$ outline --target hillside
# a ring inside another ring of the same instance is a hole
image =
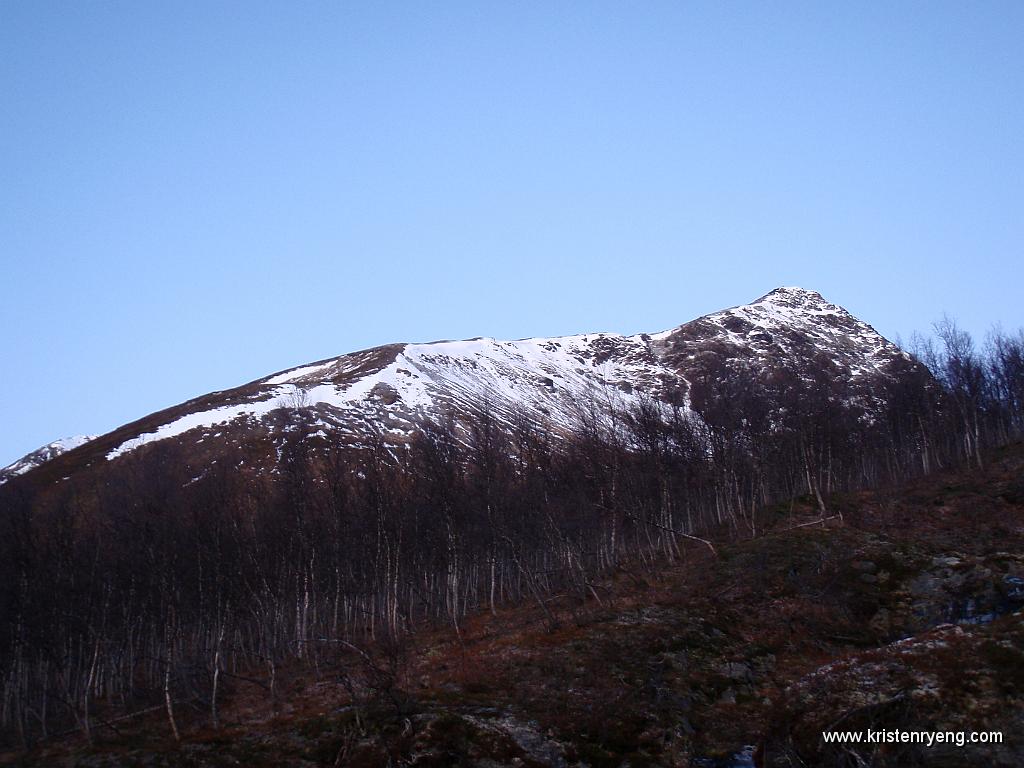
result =
[[[893,660],[961,644],[960,633],[938,625],[953,618],[990,633],[1019,600],[1017,454],[985,457],[1024,433],[1024,335],[996,334],[980,356],[952,323],[937,329],[943,346],[917,361],[814,292],[780,288],[759,300],[653,335],[393,345],[301,367],[163,411],[68,450],[7,481],[0,496],[0,745],[30,747],[73,732],[104,754],[111,737],[160,716],[184,750],[200,735],[277,707],[358,707],[335,758],[358,764],[348,749],[366,749],[371,764],[419,756],[408,735],[431,731],[437,716],[463,736],[485,729],[503,744],[540,744],[554,764],[680,764],[757,741],[799,756],[815,747],[795,725],[777,724],[784,689],[861,708],[910,680]],[[912,481],[952,467],[976,467],[976,509],[954,507],[950,525],[943,524],[946,502],[914,506]],[[449,708],[472,692],[447,673],[476,671],[478,692],[495,694],[479,711]],[[871,517],[882,488],[901,488],[913,515]],[[874,652],[870,676],[846,664],[798,682],[828,661],[860,650]],[[993,665],[1016,640],[997,636]],[[836,673],[851,695],[818,684]],[[650,655],[678,653],[647,674]],[[528,650],[498,664],[509,643]],[[380,716],[383,741],[365,729]],[[979,667],[986,689],[1001,682]],[[496,711],[508,727],[479,719]],[[902,692],[887,702],[911,706]],[[924,645],[891,643],[922,636]]]
[[[459,628],[426,631],[398,644],[342,646],[318,673],[298,673],[279,689],[276,704],[244,675],[228,679],[220,732],[211,731],[201,710],[182,709],[183,745],[176,746],[161,711],[104,728],[94,749],[66,744],[7,761],[10,765],[144,766],[709,766],[1017,766],[1024,757],[1024,473],[1024,445],[1017,444],[987,456],[987,470],[949,471],[889,489],[837,495],[828,501],[838,517],[819,523],[809,498],[772,507],[764,535],[742,542],[716,536],[717,557],[696,543],[677,560],[652,566],[625,562],[584,604],[563,595],[547,602],[556,623],[531,603],[476,614]],[[1003,732],[1003,745],[827,747],[819,736],[826,729],[888,728]]]

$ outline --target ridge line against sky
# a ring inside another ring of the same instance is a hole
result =
[[[0,404],[0,466],[63,435],[104,432],[158,409],[303,363],[389,342],[482,336],[517,338],[599,331],[654,332],[793,284],[819,291],[888,337],[907,336],[948,312],[979,337],[995,322],[1010,330],[1024,326],[1020,294],[1024,215],[1024,8],[1020,3],[778,4],[678,3],[484,6],[457,2],[424,6],[265,3],[97,4],[10,2],[0,5],[0,159],[1,359],[5,394]]]

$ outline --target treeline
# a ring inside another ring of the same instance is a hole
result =
[[[935,341],[915,344],[917,358],[899,358],[877,376],[852,378],[825,356],[752,372],[725,359],[709,359],[689,392],[666,400],[640,399],[627,408],[595,398],[579,403],[571,428],[551,425],[535,413],[496,413],[484,403],[472,417],[425,424],[415,440],[399,444],[379,436],[360,445],[338,445],[322,435],[301,407],[289,410],[284,442],[255,451],[242,447],[207,467],[193,468],[182,448],[165,440],[122,458],[102,474],[67,481],[45,496],[18,498],[15,486],[3,496],[0,524],[0,723],[4,740],[25,745],[74,728],[89,740],[127,715],[160,707],[174,736],[198,717],[217,728],[224,686],[258,686],[275,702],[284,669],[330,665],[340,649],[358,653],[367,640],[399,639],[425,623],[447,622],[457,631],[466,615],[514,601],[535,601],[553,626],[552,594],[568,595],[570,604],[605,600],[599,578],[625,562],[655,564],[682,556],[687,547],[711,547],[709,533],[757,536],[765,505],[806,494],[826,517],[833,492],[887,483],[955,464],[983,462],[984,449],[1020,438],[1024,427],[1024,335],[995,334],[982,350],[950,321],[942,323]],[[256,472],[252,456],[279,455],[274,472]]]

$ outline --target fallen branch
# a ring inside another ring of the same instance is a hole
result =
[[[814,525],[823,524],[828,521],[842,518],[839,514],[826,517],[777,530],[774,530],[769,533],[779,533],[800,528]]]
[[[632,521],[645,524],[671,533],[678,536],[702,543],[708,547],[713,555],[717,557],[717,552],[710,541],[690,534],[679,531],[670,527],[649,521],[640,519],[633,515],[627,513],[626,517]]]
[[[112,724],[117,723],[160,710],[165,709],[166,704],[162,703],[157,705],[153,706],[114,718],[108,719],[99,718],[100,724],[108,726],[117,731]],[[72,734],[78,732],[80,729],[76,727],[53,734],[53,737],[60,737]],[[194,701],[195,697],[179,700],[174,703],[184,705]]]
[[[270,686],[263,682],[257,679],[232,673],[223,670],[219,673],[224,676],[236,679],[256,685],[265,690],[270,691]]]

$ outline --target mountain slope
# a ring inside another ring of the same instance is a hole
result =
[[[62,438],[39,448],[0,470],[0,484],[25,473],[71,450],[79,447],[96,438],[95,434]]]
[[[104,766],[177,764],[183,754],[195,765],[389,765],[399,756],[407,765],[574,766],[664,765],[721,766],[1019,766],[1024,753],[1024,627],[1020,612],[1024,604],[1024,444],[991,454],[984,469],[950,471],[883,490],[843,494],[844,519],[807,527],[817,511],[799,500],[772,508],[763,536],[753,540],[716,539],[719,558],[698,547],[685,559],[649,570],[632,562],[599,583],[601,599],[581,604],[562,594],[549,602],[563,624],[552,632],[541,609],[533,601],[480,612],[458,628],[438,627],[407,638],[400,655],[368,644],[366,660],[351,653],[339,674],[289,672],[280,694],[286,705],[275,711],[271,698],[241,677],[228,678],[222,709],[222,733],[213,733],[198,709],[182,712],[185,746],[174,743],[162,708],[98,733]],[[1002,731],[1003,743],[851,745],[825,744],[822,729],[862,730],[883,728],[910,731]],[[26,756],[0,752],[0,762],[31,766],[100,764],[81,742],[65,741],[41,746]]]
[[[630,409],[643,399],[689,408],[692,381],[717,376],[723,367],[757,373],[779,367],[799,372],[824,364],[855,388],[906,355],[868,325],[815,292],[791,287],[776,289],[756,301],[708,315],[660,333],[626,336],[609,333],[502,341],[489,338],[381,346],[290,369],[230,390],[215,392],[146,417],[95,440],[63,472],[116,460],[154,444],[171,441],[188,446],[193,455],[216,458],[218,445],[243,446],[258,436],[277,443],[297,412],[332,440],[357,445],[377,434],[396,444],[408,439],[427,418],[438,419],[450,414],[464,421],[486,409],[507,425],[520,413],[549,422],[555,430],[570,429],[587,413],[607,408]]]

